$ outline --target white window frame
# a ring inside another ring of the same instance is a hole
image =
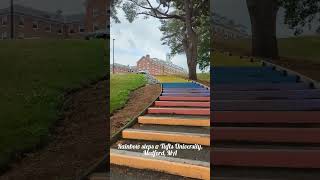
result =
[[[97,8],[92,8],[92,16],[94,17],[98,17],[99,15],[99,9]]]
[[[78,28],[79,33],[84,33],[85,31],[85,27],[83,25],[79,25],[79,30]],[[80,31],[83,30],[83,32]]]
[[[93,32],[95,32],[101,29],[99,27],[97,23],[93,23]],[[95,27],[98,27],[96,31],[96,28]]]
[[[52,24],[49,24],[49,26],[47,26],[45,31],[48,32],[52,32]],[[47,30],[47,27],[49,27],[49,30]]]
[[[6,15],[4,16],[2,16],[1,19],[1,25],[3,26],[7,26],[8,22],[8,16]],[[5,24],[3,23],[6,22]]]
[[[57,25],[58,28],[57,33],[58,35],[62,35],[63,33],[63,25]],[[60,29],[61,32],[59,32]]]
[[[1,35],[1,39],[3,40],[8,39],[8,33],[6,32],[2,32]]]
[[[25,25],[25,21],[24,16],[20,15],[22,16],[19,16],[19,27],[24,27]],[[23,24],[21,25],[20,23],[22,20]]]
[[[23,39],[25,38],[25,34],[21,32],[18,34],[18,38]]]
[[[32,21],[32,26],[33,30],[39,30],[39,21],[34,21],[36,20]],[[34,24],[38,25],[36,26],[38,27],[34,28]]]

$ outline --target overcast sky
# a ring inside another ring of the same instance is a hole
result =
[[[153,58],[158,58],[166,61],[166,54],[170,52],[169,46],[162,45],[161,39],[162,35],[161,31],[159,30],[160,24],[159,20],[154,18],[145,19],[141,18],[137,19],[132,23],[130,23],[125,19],[123,10],[118,10],[118,16],[121,22],[120,24],[116,24],[113,22],[111,22],[111,39],[115,38],[115,62],[121,64],[135,66],[137,61],[143,56],[149,54]],[[183,53],[183,55],[178,55],[173,57],[172,60],[173,63],[187,69],[186,57]],[[112,60],[112,40],[111,45],[110,54]],[[112,63],[112,61],[109,62]]]
[[[211,4],[210,3],[211,9],[211,10],[219,14],[227,17],[234,20],[237,23],[242,24],[248,27],[248,32],[251,33],[251,25],[247,7],[246,4],[246,0],[210,0]],[[284,24],[284,10],[280,9],[278,13],[277,21],[277,36],[280,37],[284,37],[291,36],[293,35],[293,31],[289,29],[287,25]],[[310,31],[307,29],[305,29],[304,34],[310,34],[314,32],[314,30]]]
[[[85,0],[15,0],[13,1],[17,4],[24,5],[34,8],[47,11],[56,12],[57,9],[61,9],[65,14],[70,14],[83,13],[85,9],[84,4]],[[9,6],[10,0],[0,0],[0,8],[4,8]]]

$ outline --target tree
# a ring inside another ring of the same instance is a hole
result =
[[[289,25],[290,28],[295,30],[295,35],[302,33],[303,29],[306,25],[310,26],[314,20],[320,21],[320,18],[316,19],[320,12],[320,0],[258,0],[247,0],[247,5],[250,17],[251,22],[252,34],[252,55],[255,56],[270,58],[279,58],[278,49],[276,35],[276,25],[277,15],[279,8],[284,8],[285,12],[285,24]]]
[[[175,55],[185,53],[184,48],[184,44],[186,41],[186,37],[184,34],[186,28],[183,22],[180,21],[175,19],[171,19],[169,20],[160,20],[161,24],[160,31],[162,31],[163,37],[162,36],[161,40],[163,43],[163,45],[167,45],[170,47],[171,51],[170,55],[171,57]],[[198,23],[197,21],[198,26],[194,28],[197,33],[198,31],[198,43],[197,47],[198,51],[197,62],[198,63],[201,70],[205,70],[210,64],[210,43],[209,39],[210,35],[210,17],[206,16],[207,15],[202,15],[197,18]]]
[[[149,0],[127,0],[123,3],[122,8],[129,22],[133,22],[137,17],[141,15],[146,18],[153,17],[163,21],[173,21],[171,23],[178,24],[182,25],[182,29],[179,29],[179,33],[182,33],[176,37],[181,39],[180,49],[172,49],[172,54],[181,53],[181,48],[186,55],[189,72],[189,79],[194,80],[198,79],[196,73],[198,53],[199,36],[199,32],[197,32],[197,28],[200,24],[199,23],[199,18],[202,19],[201,16],[209,16],[209,11],[208,0],[156,0],[154,3]],[[114,3],[118,3],[120,2],[115,0]],[[167,38],[163,38],[164,41]]]

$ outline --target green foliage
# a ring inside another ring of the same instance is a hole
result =
[[[126,0],[122,5],[122,9],[125,13],[126,18],[129,22],[133,22],[140,14],[146,18],[153,17],[158,19],[161,21],[161,25],[160,29],[163,34],[162,41],[164,45],[168,45],[171,50],[171,56],[184,53],[188,50],[183,46],[183,42],[188,42],[188,36],[186,32],[187,26],[186,5],[184,0],[155,0],[157,1],[152,3],[148,0]],[[204,69],[209,66],[209,61],[210,35],[209,2],[206,0],[194,0],[190,2],[192,6],[191,21],[191,27],[193,31],[197,34],[198,40],[198,54],[197,61],[201,69]]]
[[[279,5],[285,9],[285,23],[289,25],[290,28],[295,30],[295,34],[298,35],[302,33],[303,29],[306,25],[310,30],[312,28],[312,24],[316,21],[318,25],[320,21],[320,0],[279,0]]]
[[[32,150],[48,140],[49,134],[49,130],[59,118],[61,109],[66,91],[80,87],[98,79],[106,75],[106,68],[108,63],[104,59],[104,55],[106,47],[105,41],[63,40],[24,40],[20,41],[4,41],[0,43],[0,57],[1,61],[0,70],[0,107],[1,111],[0,116],[0,169],[4,167],[14,156],[22,152]]]

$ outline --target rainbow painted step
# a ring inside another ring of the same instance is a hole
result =
[[[155,102],[154,106],[159,107],[210,107],[210,102],[195,102],[179,101],[155,101]]]
[[[154,102],[152,107],[149,107],[144,115],[138,117],[138,123],[130,128],[127,128],[122,131],[122,140],[117,143],[153,144],[174,143],[193,144],[203,145],[203,152],[183,150],[178,157],[163,157],[159,156],[153,157],[145,155],[137,150],[121,150],[111,149],[110,158],[111,163],[122,166],[140,169],[158,171],[162,173],[167,173],[187,177],[201,179],[210,179],[210,146],[210,96],[210,90],[196,83],[162,83],[163,90],[162,94],[157,101]],[[116,144],[113,148],[118,146]],[[198,156],[201,158],[196,158]]]
[[[320,149],[301,149],[297,150],[287,149],[259,149],[237,148],[213,148],[212,152],[215,156],[211,156],[211,163],[217,166],[233,166],[244,167],[269,167],[292,168],[320,168]]]
[[[199,97],[189,96],[161,96],[160,95],[159,100],[164,101],[210,101],[210,97],[206,96],[206,97],[197,96]]]

